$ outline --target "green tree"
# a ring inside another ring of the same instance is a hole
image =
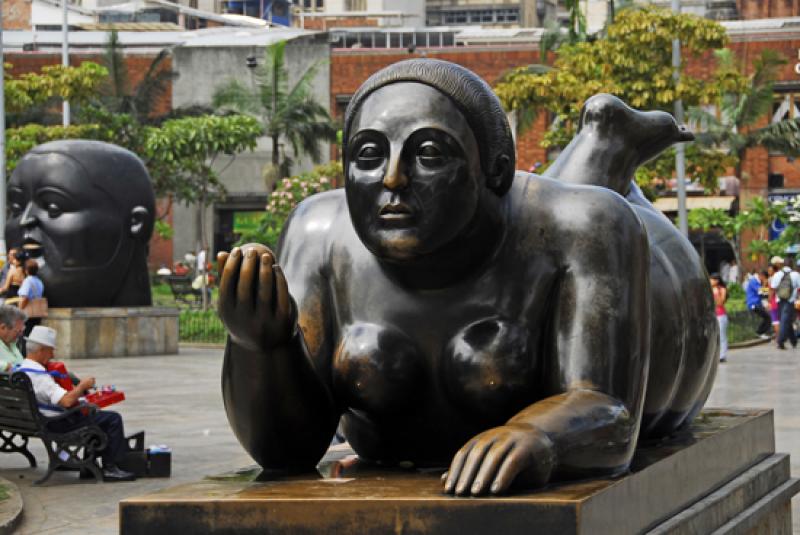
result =
[[[689,106],[715,102],[724,91],[736,91],[745,86],[745,78],[731,65],[720,65],[706,78],[691,76],[685,68],[690,61],[683,61],[680,82],[675,84],[671,59],[671,43],[674,38],[680,38],[685,56],[697,60],[710,52],[727,44],[728,38],[724,28],[716,22],[688,14],[675,14],[668,10],[649,7],[628,7],[618,11],[603,35],[595,39],[566,44],[558,48],[552,69],[539,66],[522,67],[510,72],[494,88],[506,109],[518,111],[521,126],[530,125],[536,114],[545,109],[551,114],[552,124],[541,143],[545,147],[564,147],[573,137],[584,100],[597,93],[607,92],[618,96],[635,108],[671,111],[675,100],[680,98]],[[716,167],[720,157],[710,151],[695,151],[686,167],[707,170]],[[655,169],[668,169],[667,154],[658,159],[659,163],[637,175],[640,181],[655,175]],[[708,180],[708,173],[700,178],[714,190],[716,180]]]
[[[77,67],[57,65],[45,66],[37,73],[27,73],[14,77],[7,74],[12,65],[8,63],[4,65],[6,73],[4,88],[7,125],[12,128],[34,122],[43,123],[53,123],[62,121],[60,109],[55,113],[54,106],[58,100],[67,99],[73,103],[80,104],[88,101],[94,96],[109,73],[103,66],[90,62],[84,62]]]
[[[130,74],[116,30],[112,30],[105,48],[103,63],[109,74],[101,88],[97,106],[115,114],[122,113],[130,115],[134,120],[141,124],[157,122],[159,118],[153,114],[159,101],[165,94],[171,82],[177,74],[167,67],[166,63],[171,54],[171,48],[163,48],[150,63],[140,81],[132,86]]]
[[[257,139],[261,133],[261,128],[256,119],[244,115],[212,116],[187,117],[165,121],[160,127],[146,127],[145,146],[145,156],[150,163],[156,162],[164,168],[158,176],[168,177],[170,182],[162,185],[163,190],[173,192],[176,198],[188,204],[195,204],[197,208],[198,236],[198,251],[208,251],[208,241],[205,231],[205,215],[208,204],[225,195],[225,188],[213,166],[221,155],[229,159],[228,166],[239,152],[255,149]],[[203,307],[207,309],[206,281],[203,279]]]
[[[263,63],[255,68],[255,87],[245,85],[237,80],[229,81],[215,92],[212,105],[223,110],[228,109],[258,117],[263,126],[264,134],[270,138],[272,143],[271,169],[264,173],[276,179],[280,176],[289,176],[292,163],[282,143],[290,144],[295,156],[305,153],[317,162],[320,158],[320,140],[334,141],[336,134],[336,129],[326,109],[314,99],[312,92],[312,82],[320,63],[314,64],[303,73],[295,84],[289,87],[288,72],[285,62],[285,40],[266,47]]]
[[[688,214],[688,225],[690,229],[701,230],[705,232],[714,231],[718,232],[732,248],[738,265],[742,265],[741,260],[741,242],[743,232],[748,230],[756,233],[756,238],[749,243],[749,251],[751,256],[781,254],[785,251],[786,247],[796,242],[798,235],[796,223],[790,220],[798,214],[780,203],[771,204],[758,196],[749,200],[745,209],[734,215],[725,210],[701,208],[690,210]],[[786,230],[779,240],[768,242],[766,233],[768,228],[776,219],[788,224]]]
[[[771,111],[774,100],[773,87],[780,67],[787,61],[774,50],[765,49],[754,63],[753,72],[745,78],[746,83],[736,91],[725,91],[721,93],[715,103],[718,112],[714,113],[699,107],[689,109],[688,116],[700,125],[702,130],[697,136],[697,142],[705,146],[726,151],[735,161],[736,176],[742,178],[741,164],[747,149],[760,146],[794,156],[800,155],[800,118],[787,119],[761,127],[755,126]],[[725,69],[732,70],[741,68],[729,49],[716,51],[716,56],[720,65]]]

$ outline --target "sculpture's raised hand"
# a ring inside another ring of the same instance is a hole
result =
[[[219,271],[221,275],[219,289],[219,315],[234,342],[250,350],[263,351],[282,344],[291,337],[294,327],[294,320],[291,301],[286,280],[281,268],[275,262],[274,254],[267,247],[260,244],[246,244],[239,248],[234,248],[230,253],[220,252],[217,259]]]
[[[499,494],[506,492],[515,481],[527,487],[541,486],[548,483],[556,462],[552,441],[544,433],[530,425],[522,423],[510,423],[505,425],[493,428],[477,435],[458,451],[452,460],[449,471],[443,475],[444,491],[449,494],[478,496],[486,493]]]

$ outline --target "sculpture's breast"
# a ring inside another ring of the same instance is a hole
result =
[[[498,317],[491,317],[471,323],[451,338],[444,352],[440,368],[440,379],[451,402],[492,420],[506,420],[519,410],[537,399],[537,357],[532,336],[524,326]]]
[[[424,367],[421,351],[409,337],[395,329],[371,323],[355,323],[345,329],[333,360],[333,384],[336,396],[347,407],[363,410],[375,414],[390,413],[403,410],[419,401],[419,392],[424,389],[425,378]]]

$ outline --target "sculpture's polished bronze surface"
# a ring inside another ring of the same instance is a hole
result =
[[[437,60],[413,60],[395,64],[373,75],[354,96],[348,108],[344,130],[346,189],[313,196],[299,205],[286,223],[277,258],[263,246],[253,244],[220,256],[220,315],[229,331],[222,378],[227,415],[238,438],[259,465],[276,470],[312,467],[324,453],[341,415],[347,440],[362,458],[373,461],[447,467],[443,490],[459,495],[507,492],[512,484],[539,485],[554,479],[618,474],[627,470],[638,439],[646,396],[685,391],[686,383],[708,381],[688,373],[647,377],[650,348],[650,248],[645,227],[628,201],[606,187],[586,186],[515,172],[513,140],[501,105],[485,83],[464,68]],[[594,154],[611,178],[635,168],[629,156],[617,160],[630,141],[622,134],[618,139],[602,139],[608,155]],[[692,387],[690,406],[701,405],[708,389]],[[661,149],[676,141],[669,131]]]
[[[64,140],[47,143],[34,148],[21,159],[8,184],[9,215],[6,238],[10,246],[23,248],[40,263],[40,273],[50,307],[148,306],[152,303],[146,262],[148,244],[154,224],[154,194],[147,170],[137,156],[121,147],[97,141],[79,140]]]

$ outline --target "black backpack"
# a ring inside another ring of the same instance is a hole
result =
[[[787,301],[791,298],[793,291],[793,285],[791,279],[791,273],[784,271],[783,276],[779,282],[776,289],[776,293],[777,297],[781,300]]]

